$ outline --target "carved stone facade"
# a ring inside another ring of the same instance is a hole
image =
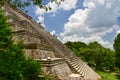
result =
[[[51,61],[56,64],[50,68],[49,68],[52,72],[52,74],[57,75],[61,80],[96,80],[100,78],[100,76],[96,73],[86,64],[79,58],[69,49],[64,45],[57,39],[51,35],[50,34],[50,33],[45,30],[44,29],[41,25],[32,20],[30,16],[27,15],[16,9],[11,8],[11,6],[7,4],[3,7],[2,8],[3,12],[8,16],[8,22],[10,23],[13,33],[13,40],[16,44],[19,40],[23,40],[23,42],[25,49],[25,54],[27,58],[32,58],[39,61],[42,60],[46,62],[47,61],[49,61],[48,57],[49,58],[54,61]],[[42,68],[45,73],[47,73],[48,67],[43,65]],[[76,76],[72,76],[76,74],[79,75],[76,79]],[[71,58],[71,54],[72,56],[72,61]]]

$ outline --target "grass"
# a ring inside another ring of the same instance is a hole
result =
[[[100,80],[120,80],[120,74],[118,77],[118,73],[107,72],[97,71],[97,73],[103,78]]]

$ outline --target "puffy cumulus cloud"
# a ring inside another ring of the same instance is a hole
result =
[[[35,8],[35,13],[37,16],[42,15],[46,12],[45,9],[42,9],[37,6]]]
[[[35,8],[35,14],[37,15],[38,19],[38,21],[36,22],[41,23],[42,26],[45,27],[44,21],[44,17],[43,16],[45,13],[45,9],[40,9],[37,5]]]
[[[91,2],[90,3],[93,3],[94,5],[94,7],[90,8],[92,7],[89,8],[89,5],[90,7],[89,1],[92,1],[90,0],[85,0],[84,5],[86,7],[88,7],[90,10],[87,18],[85,23],[94,28],[98,28],[99,27],[103,28],[104,26],[107,27],[111,27],[109,26],[113,25],[117,23],[116,19],[117,20],[116,18],[119,16],[120,16],[119,12],[120,8],[118,10],[118,7],[120,7],[119,4],[120,4],[120,0],[95,0]],[[109,3],[109,8],[108,6]]]
[[[36,22],[41,22],[43,26],[44,24],[44,16],[43,15],[47,13],[54,13],[50,16],[54,16],[52,17],[56,16],[55,13],[58,12],[56,11],[60,9],[68,11],[72,9],[76,8],[76,3],[77,5],[78,0],[71,0],[67,1],[69,0],[64,0],[64,3],[63,1],[59,7],[55,2],[50,2],[45,6],[53,8],[51,9],[53,10],[45,11],[45,9],[42,9],[37,6],[35,8],[35,13],[38,17],[38,21]],[[59,1],[60,0],[58,0],[58,1]]]
[[[102,39],[104,38],[102,37],[106,35],[106,33],[110,33],[114,30],[112,29],[116,29],[117,23],[117,17],[119,17],[120,15],[120,0],[84,0],[83,7],[84,5],[85,9],[78,9],[68,18],[68,22],[64,24],[64,30],[60,35],[63,42],[70,41],[82,41],[88,43],[92,41],[97,41],[103,45],[103,46],[112,48],[112,44],[106,40]]]
[[[67,1],[69,0],[64,0],[64,2],[60,2],[62,3],[58,6],[55,2],[49,2],[47,5],[47,6],[52,8],[53,9],[47,12],[47,13],[51,12],[55,12],[60,9],[68,11],[72,9],[76,8],[76,3],[77,5],[78,0],[71,0]],[[61,0],[57,0],[59,1]]]
[[[43,22],[44,20],[45,19],[41,16],[38,16],[39,22]]]
[[[61,2],[60,8],[62,8],[64,10],[72,10],[70,9],[76,8],[76,2],[77,4],[78,0],[68,0],[70,1],[66,0],[62,3]]]
[[[38,20],[37,23],[40,23],[44,28],[45,26],[44,21],[44,17],[40,16],[38,16]]]

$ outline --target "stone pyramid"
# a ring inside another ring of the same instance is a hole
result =
[[[37,60],[37,61],[42,63],[42,70],[47,74],[52,74],[58,76],[59,79],[62,80],[97,80],[101,78],[97,73],[84,62],[79,58],[69,49],[54,36],[53,36],[47,31],[38,23],[37,23],[29,16],[20,11],[20,10],[14,8],[13,9],[11,5],[5,4],[4,7],[2,7],[3,12],[8,16],[8,22],[10,23],[13,33],[13,39],[15,43],[19,41],[19,40],[23,40],[23,42],[25,50],[25,55],[27,58],[31,58]]]

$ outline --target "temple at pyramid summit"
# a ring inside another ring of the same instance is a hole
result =
[[[42,69],[45,74],[51,74],[56,76],[60,79],[58,80],[97,80],[101,78],[96,72],[78,57],[68,48],[61,42],[55,37],[53,36],[47,31],[38,23],[35,22],[32,18],[21,11],[17,9],[11,7],[11,5],[5,4],[3,8],[2,6],[2,10],[8,17],[8,22],[9,22],[13,32],[13,38],[12,38],[15,44],[16,43],[20,40],[23,40],[23,42],[25,49],[25,54],[26,58],[31,58],[38,61],[39,62],[41,62]]]

